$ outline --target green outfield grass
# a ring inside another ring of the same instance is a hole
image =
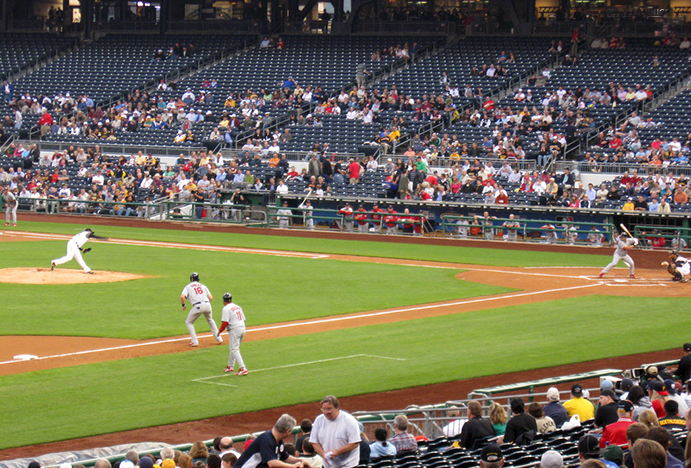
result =
[[[366,241],[323,239],[262,235],[259,229],[256,234],[235,234],[198,231],[186,231],[155,229],[146,229],[112,226],[91,226],[98,235],[117,238],[189,243],[308,252],[367,256],[502,266],[603,266],[611,261],[611,255],[583,255],[554,252],[534,252],[503,250],[482,247],[482,242],[478,242],[478,247],[462,247],[407,244]],[[26,222],[14,229],[27,231],[55,233],[72,235],[89,226],[86,222],[75,218],[75,224]]]
[[[495,294],[511,291],[509,287],[497,287],[463,281],[454,278],[461,270],[314,259],[119,245],[111,243],[91,244],[93,251],[84,256],[92,269],[122,271],[153,276],[145,279],[111,283],[63,285],[32,285],[0,284],[0,295],[13,298],[12,306],[1,309],[2,334],[94,336],[139,339],[186,334],[184,320],[188,313],[181,311],[179,297],[192,271],[198,271],[202,281],[216,297],[215,320],[220,321],[221,295],[228,290],[244,309],[250,326],[386,308]],[[48,266],[50,259],[64,255],[66,241],[41,241],[9,244],[13,248],[0,257],[0,268]],[[196,323],[198,330],[208,331],[208,326],[203,319]],[[64,266],[78,267],[75,261]]]
[[[118,361],[0,377],[0,418],[7,427],[12,427],[0,441],[0,448],[4,448],[198,419],[317,400],[327,393],[346,396],[585,361],[601,358],[667,349],[670,345],[687,341],[686,331],[691,325],[685,298],[636,298],[593,296],[505,308],[295,337],[245,343],[242,349],[247,365],[252,371],[248,377],[226,376],[221,371],[227,358],[227,346],[218,346],[184,353]],[[639,320],[651,310],[665,310],[665,320]],[[314,414],[294,414],[298,419],[316,416],[316,403]],[[201,378],[206,379],[204,384],[193,380]],[[349,410],[364,410],[368,408],[345,408]]]

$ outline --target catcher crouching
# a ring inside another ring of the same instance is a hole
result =
[[[672,251],[669,255],[669,262],[667,261],[661,263],[662,266],[667,268],[667,270],[673,277],[673,281],[685,282],[689,281],[691,274],[691,266],[688,259],[679,255],[677,251]]]

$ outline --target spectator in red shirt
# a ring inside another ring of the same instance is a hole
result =
[[[619,400],[617,409],[618,421],[607,425],[603,430],[603,434],[600,440],[600,447],[605,448],[608,444],[613,445],[617,445],[623,448],[627,447],[627,443],[626,431],[629,426],[634,423],[631,417],[633,409],[633,402],[626,400]]]
[[[357,160],[351,158],[348,168],[349,176],[349,183],[353,185],[359,183],[360,171],[361,167]]]

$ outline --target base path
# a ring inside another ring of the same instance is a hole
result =
[[[412,265],[421,267],[459,269],[467,270],[456,275],[460,279],[481,283],[511,287],[520,290],[504,294],[314,319],[249,328],[245,340],[251,341],[444,315],[596,294],[657,297],[691,297],[691,287],[685,284],[672,283],[668,274],[662,269],[637,269],[638,279],[629,279],[625,269],[614,269],[605,279],[598,278],[599,268],[513,268],[320,254],[184,244],[112,239],[108,241],[132,245],[147,245],[165,248],[180,248],[251,253],[272,255],[335,259],[349,261]],[[28,337],[10,336],[0,337],[0,376],[66,366],[177,352],[195,352],[186,346],[189,336],[182,336],[146,341],[73,337]],[[0,460],[66,450],[77,450],[95,447],[143,441],[158,441],[178,443],[267,429],[282,412],[289,412],[298,419],[316,416],[318,407],[317,403],[184,423],[0,451]],[[463,398],[473,389],[502,382],[507,383],[607,367],[629,368],[648,362],[680,357],[677,350],[623,357],[553,368],[434,385],[342,399],[343,407],[352,410],[378,410],[402,408],[411,404],[428,404]],[[55,240],[69,237],[6,231],[0,241]],[[215,342],[209,334],[200,335],[200,346],[214,346]],[[651,252],[645,264],[653,265],[665,252]],[[77,270],[79,276],[98,278],[106,272],[98,272],[94,275],[85,275]],[[31,360],[14,359],[18,355],[37,356]]]

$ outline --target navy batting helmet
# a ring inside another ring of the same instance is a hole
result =
[[[190,274],[190,281],[199,281],[199,274],[196,272],[192,272],[194,273]]]
[[[224,302],[232,302],[232,297],[231,293],[227,292],[225,293],[224,293],[222,297]]]

